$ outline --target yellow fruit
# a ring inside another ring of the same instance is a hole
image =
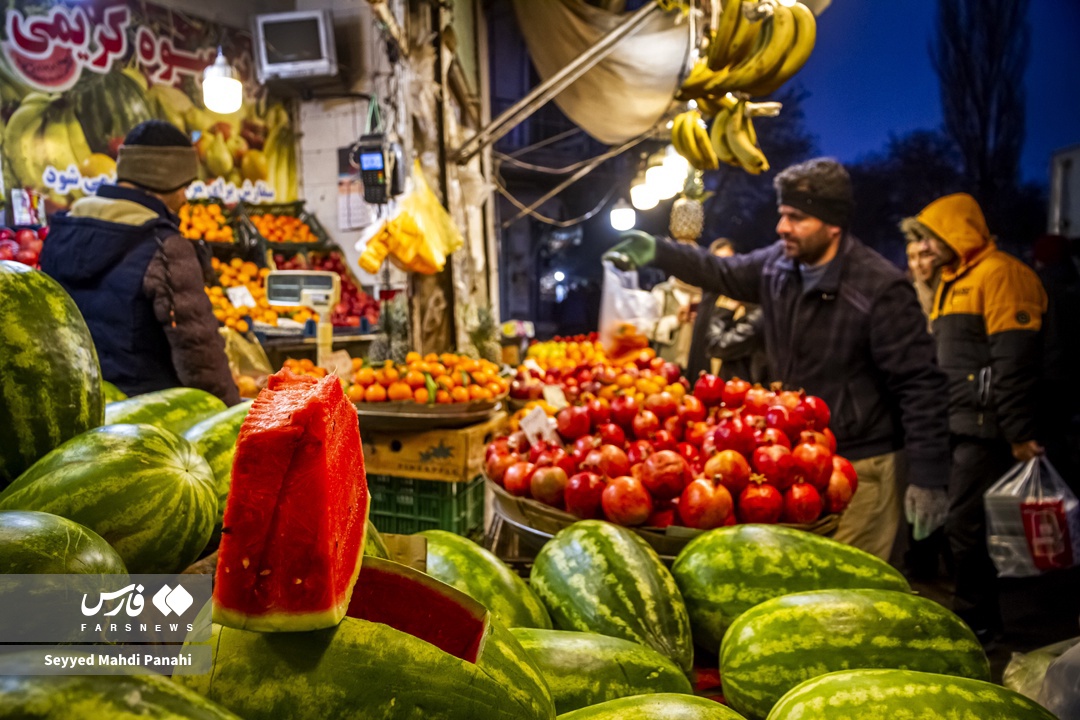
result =
[[[116,172],[116,162],[108,155],[101,153],[93,153],[82,160],[79,165],[79,171],[82,176],[90,178],[95,178],[104,175],[111,176],[115,176]]]
[[[254,182],[267,179],[269,175],[268,163],[265,154],[259,150],[249,150],[243,155],[240,166],[240,171],[243,178]]]

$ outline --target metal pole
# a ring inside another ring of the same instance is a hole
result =
[[[458,163],[466,162],[484,146],[495,142],[549,101],[558,95],[607,56],[615,45],[624,38],[636,32],[653,13],[661,12],[657,2],[648,2],[557,73],[543,82],[475,135],[464,142],[460,148],[452,154]]]

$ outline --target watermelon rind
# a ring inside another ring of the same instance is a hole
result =
[[[427,540],[426,566],[428,574],[476,599],[486,607],[507,627],[528,627],[551,629],[552,622],[543,604],[517,574],[494,554],[467,538],[442,530],[427,530],[418,534]]]
[[[364,555],[384,559],[390,559],[390,554],[385,542],[379,532],[369,518],[366,524],[364,543]]]
[[[207,546],[214,548],[219,542],[225,505],[231,481],[231,473],[237,438],[240,428],[250,409],[252,403],[249,399],[198,422],[183,433],[184,438],[193,444],[209,465],[213,473],[218,501],[217,513],[213,533]]]
[[[794,688],[778,701],[767,720],[879,720],[885,718],[917,718],[921,720],[1056,720],[1054,715],[1031,699],[998,685],[978,680],[905,670],[876,669],[834,672],[808,680]]]
[[[118,387],[111,383],[103,380],[101,384],[102,386],[103,397],[105,404],[127,399],[128,395],[121,391]]]
[[[105,407],[105,424],[150,424],[181,436],[189,429],[203,420],[227,410],[225,403],[215,396],[199,388],[178,387],[139,395],[120,401],[108,403]]]
[[[95,532],[73,521],[50,513],[31,511],[0,511],[0,574],[126,574],[127,570],[121,558],[113,548]]]
[[[101,370],[92,337],[76,304],[57,282],[47,275],[18,262],[0,261],[0,428],[4,429],[0,447],[0,490],[47,453],[71,438],[102,424],[104,420]]]
[[[561,714],[623,697],[662,693],[693,694],[693,689],[685,674],[671,660],[652,649],[630,641],[592,633],[512,627],[511,631],[542,674],[552,695],[557,714]]]
[[[598,633],[628,640],[650,647],[671,659],[686,673],[692,668],[693,653],[689,617],[673,577],[652,548],[632,531],[603,521],[586,520],[575,523],[560,531],[539,551],[530,575],[530,586],[547,608],[557,629]]]
[[[96,532],[116,550],[131,573],[179,573],[197,559],[209,539],[213,527],[217,501],[211,468],[185,439],[151,425],[106,425],[76,436],[43,457],[0,494],[0,510],[36,510],[66,517]]]
[[[721,645],[720,666],[724,697],[730,705],[751,720],[763,720],[778,700],[793,687],[814,677],[841,670],[882,668],[937,673],[986,681],[990,679],[989,659],[971,629],[949,610],[927,598],[897,591],[856,589],[816,591],[787,595],[761,603],[741,615],[730,627]]]
[[[786,594],[823,589],[859,588],[910,591],[910,586],[901,573],[877,557],[858,549],[818,535],[790,528],[756,524],[747,524],[709,531],[693,539],[677,556],[672,566],[672,572],[688,610],[695,643],[713,653],[718,652],[723,635],[734,619],[757,604]]]
[[[690,695],[674,694],[653,694],[616,699],[557,716],[559,720],[745,720],[742,716],[724,705],[713,700]]]

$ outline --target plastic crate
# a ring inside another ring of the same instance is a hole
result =
[[[479,476],[468,482],[450,482],[425,480],[384,475],[368,474],[367,481],[371,495],[370,518],[381,533],[410,534],[431,529],[441,529],[465,536],[483,528],[485,508],[485,487],[483,477]]]

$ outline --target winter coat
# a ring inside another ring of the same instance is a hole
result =
[[[945,487],[949,468],[946,379],[935,361],[933,344],[914,291],[900,270],[852,236],[846,236],[817,286],[804,292],[799,266],[783,255],[783,242],[749,253],[723,259],[661,239],[657,243],[655,264],[684,281],[737,300],[762,305],[766,352],[771,376],[826,400],[832,412],[831,426],[841,455],[855,460],[906,449],[909,463],[909,482],[925,487]]]
[[[1040,328],[1047,309],[1047,296],[1035,272],[1013,256],[997,249],[976,200],[967,194],[953,194],[931,203],[916,218],[957,253],[961,262],[956,269],[945,268],[935,295],[931,318],[940,364],[949,377],[949,427],[954,434],[984,438],[1003,438],[1013,444],[1035,439],[1038,383],[1042,365]]]
[[[719,374],[726,381],[737,377],[753,383],[765,383],[769,381],[763,334],[764,313],[760,305],[740,305],[736,311],[730,311],[726,308],[716,307],[712,320],[706,332],[705,349],[708,356],[720,360]]]
[[[203,275],[193,244],[180,235],[176,219],[159,199],[138,190],[116,186],[102,186],[96,196],[76,200],[70,211],[54,218],[40,261],[42,270],[55,278],[74,300],[89,327],[101,364],[103,377],[129,396],[179,386],[203,388],[231,405],[240,401],[228,364],[211,305],[204,292]]]

